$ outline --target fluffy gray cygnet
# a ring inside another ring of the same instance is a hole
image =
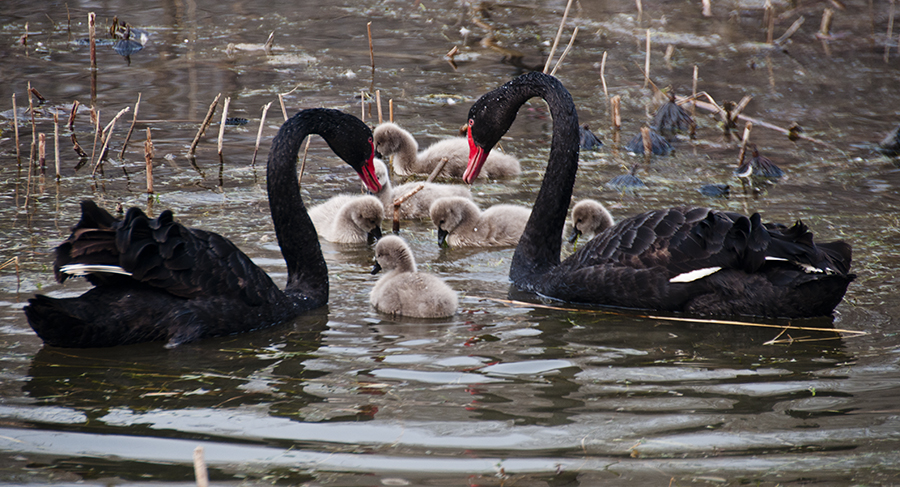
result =
[[[381,226],[384,215],[384,209],[382,203],[374,196],[363,196],[339,195],[311,208],[308,212],[319,235],[331,242],[342,243],[366,243],[370,237],[376,239],[381,237]]]
[[[465,137],[455,137],[441,140],[418,153],[418,144],[410,133],[396,124],[387,122],[377,126],[373,132],[373,139],[376,151],[385,157],[394,155],[393,162],[394,173],[401,177],[414,174],[429,175],[444,157],[449,158],[440,176],[458,178],[462,177],[467,167],[469,155],[469,143]],[[505,178],[517,176],[521,173],[520,163],[516,157],[507,154],[491,152],[484,164],[481,174],[489,178]]]
[[[503,204],[494,206],[482,212],[472,201],[464,198],[453,197],[437,199],[432,205],[430,211],[431,218],[438,230],[438,243],[443,246],[445,242],[452,247],[492,247],[513,246],[517,244],[531,213],[530,209],[520,206]]]
[[[458,299],[456,294],[449,286],[436,276],[425,273],[417,272],[415,260],[410,248],[402,238],[392,235],[388,235],[379,240],[375,248],[376,263],[373,274],[383,270],[387,273],[377,281],[370,295],[370,303],[380,312],[393,315],[423,318],[432,318],[449,317],[456,313],[458,306]]]
[[[389,220],[393,218],[393,201],[411,192],[424,183],[424,187],[406,200],[400,206],[400,219],[404,220],[417,219],[423,219],[429,217],[429,210],[432,203],[438,198],[456,196],[471,199],[471,192],[467,186],[460,184],[447,184],[416,182],[407,183],[396,187],[392,187],[387,167],[381,160],[376,158],[373,162],[376,176],[382,184],[382,189],[374,195],[379,198],[384,206],[385,217]]]
[[[588,240],[606,229],[614,225],[614,220],[612,216],[605,206],[595,200],[585,199],[577,203],[572,210],[572,231],[569,241],[571,243],[576,241],[581,235],[585,235]]]

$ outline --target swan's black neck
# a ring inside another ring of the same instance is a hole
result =
[[[310,134],[324,134],[329,132],[330,109],[312,109],[299,112],[284,123],[273,140],[267,164],[267,189],[270,209],[278,242],[287,265],[288,276],[285,292],[289,297],[318,305],[326,305],[328,298],[328,273],[315,228],[302,201],[297,172],[297,157],[303,140]]]
[[[553,123],[552,141],[548,164],[542,184],[523,234],[515,251],[510,270],[510,279],[520,288],[529,289],[531,282],[560,263],[562,234],[576,176],[579,153],[579,133],[577,112],[570,94],[556,78],[539,73],[530,73],[508,83],[510,94],[502,109],[515,112],[529,99],[536,96],[543,98],[549,106]]]

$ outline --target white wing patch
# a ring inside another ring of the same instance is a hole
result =
[[[129,276],[133,275],[119,266],[103,265],[73,264],[70,264],[60,267],[59,271],[63,273],[76,276],[84,276],[93,273],[106,273],[119,274]]]
[[[722,269],[721,267],[709,267],[695,270],[677,275],[669,279],[669,283],[685,283],[694,281],[708,276]]]

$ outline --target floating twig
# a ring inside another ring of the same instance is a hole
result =
[[[141,93],[139,93],[134,109],[133,118],[132,123],[126,136],[123,145],[122,149],[120,153],[120,159],[124,159],[127,146],[133,133],[135,125],[137,121],[138,112],[141,99]]]
[[[448,61],[451,67],[455,70],[457,70],[457,65],[454,58],[459,52],[458,46],[454,45],[452,49],[444,56]]]
[[[146,130],[147,136],[144,145],[144,152],[146,167],[146,185],[148,194],[154,194],[153,179],[153,169],[152,162],[154,154],[151,136],[151,130],[148,126]]]
[[[221,119],[218,136],[218,153],[221,157],[223,153],[223,142],[224,134],[230,101],[230,97],[226,97],[224,102]]]
[[[546,74],[548,71],[553,58],[561,36],[570,8],[572,4],[572,0],[568,0],[556,35],[549,54],[542,72]]]
[[[563,61],[570,50],[574,42],[578,32],[578,26],[574,30],[570,40],[550,74],[553,77]]]
[[[262,113],[261,117],[254,151],[251,162],[251,167],[255,167],[255,163],[260,145],[261,137],[266,117],[267,112],[273,102],[269,102],[262,107]]]
[[[211,104],[206,115],[193,140],[188,153],[189,157],[193,158],[195,154],[197,146],[201,137],[202,137],[210,123],[218,103],[222,95],[219,92]]]
[[[780,46],[792,36],[799,28],[805,21],[805,17],[800,17],[791,25],[783,35],[773,42],[775,45]]]

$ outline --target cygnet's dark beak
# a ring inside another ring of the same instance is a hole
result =
[[[371,272],[372,275],[374,275],[378,273],[382,270],[382,268],[378,262],[377,263],[377,259]]]
[[[581,231],[574,228],[573,227],[572,233],[568,240],[568,243],[573,244],[574,244],[581,235],[582,233]]]
[[[382,237],[382,230],[380,226],[375,226],[368,234],[367,243],[373,243]]]
[[[448,242],[447,244],[446,239],[449,234],[447,231],[439,228],[438,231],[438,245],[442,248],[449,247]]]

